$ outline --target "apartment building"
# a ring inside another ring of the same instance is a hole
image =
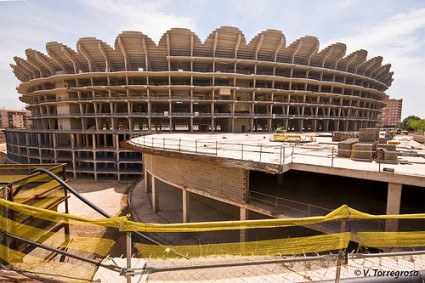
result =
[[[386,107],[383,108],[382,113],[382,123],[383,127],[397,127],[399,126],[401,122],[402,108],[403,99],[388,99],[386,102]]]
[[[22,110],[12,110],[0,109],[0,128],[7,128],[11,127],[14,128],[23,128],[29,126],[31,123],[31,113],[30,111]]]

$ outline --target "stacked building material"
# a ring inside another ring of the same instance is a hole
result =
[[[345,140],[338,143],[338,157],[349,158],[351,157],[352,148],[353,144],[357,143],[358,141],[359,140],[355,138],[352,138]]]
[[[379,139],[379,129],[375,128],[361,128],[359,132],[359,142],[364,143],[377,142]]]
[[[332,141],[338,142],[353,138],[357,138],[358,137],[358,133],[356,132],[350,132],[336,131],[332,133]]]
[[[378,144],[377,147],[377,149],[381,148],[385,149],[389,151],[396,151],[396,145],[386,144]]]
[[[352,160],[359,161],[366,161],[371,162],[373,159],[375,155],[376,151],[376,143],[358,143],[353,145],[352,156]]]
[[[386,145],[378,144],[377,149],[378,162],[392,164],[398,164],[398,154],[396,150],[396,146],[394,145]]]
[[[381,138],[381,136],[378,140],[378,144],[387,144],[387,139],[385,138]]]

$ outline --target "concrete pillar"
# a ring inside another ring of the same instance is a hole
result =
[[[57,138],[56,134],[54,134],[52,135],[53,143],[54,159],[55,164],[57,161],[57,149],[56,151],[57,145]]]
[[[190,124],[189,126],[190,128],[189,129],[192,134],[193,130],[193,119],[191,116],[190,120]]]
[[[185,189],[183,189],[182,192],[182,196],[183,204],[182,202],[183,210],[183,222],[186,223],[190,222],[190,192]]]
[[[145,189],[146,193],[150,193],[151,191],[150,184],[151,184],[150,180],[151,176],[147,170],[146,169],[145,167],[144,172],[144,179]]]
[[[158,212],[159,210],[159,194],[156,181],[156,178],[152,175],[151,181],[152,189],[151,200],[152,204],[152,208],[153,212]]]
[[[244,207],[240,207],[240,219],[241,221],[249,219],[248,218],[248,210]],[[242,243],[246,242],[246,231],[245,229],[241,229],[240,232],[240,242]]]
[[[402,184],[392,183],[388,183],[387,205],[386,214],[389,215],[399,214],[400,212],[401,197],[402,189]],[[398,220],[387,220],[385,224],[385,231],[397,231],[398,229]]]

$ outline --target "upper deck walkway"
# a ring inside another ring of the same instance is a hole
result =
[[[143,136],[131,139],[127,144],[135,150],[157,154],[177,155],[183,158],[203,159],[208,158],[212,161],[228,164],[232,166],[245,168],[251,170],[265,171],[272,174],[283,173],[290,169],[378,181],[425,187],[425,147],[408,136],[397,136],[395,140],[401,143],[397,145],[399,164],[381,164],[375,160],[371,162],[355,161],[348,158],[337,157],[338,143],[332,142],[330,136],[317,136],[315,142],[298,144],[276,142],[270,141],[271,136],[268,132],[259,134],[159,134]]]

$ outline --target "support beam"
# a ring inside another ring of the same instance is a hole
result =
[[[48,68],[51,74],[51,75],[55,75],[55,70],[54,66],[53,66],[43,57],[38,53],[35,53],[35,59],[37,60],[43,65]]]
[[[121,37],[122,36],[118,36],[118,44],[120,48],[120,50],[124,58],[125,70],[127,71],[132,70],[131,62],[127,54],[128,54],[123,41]]]
[[[182,192],[182,198],[183,204],[182,202],[183,208],[183,222],[186,223],[190,222],[190,192],[185,189],[183,189]]]
[[[401,197],[402,189],[402,184],[394,183],[388,183],[387,205],[386,212],[387,215],[392,215],[399,214],[400,212]],[[385,231],[397,231],[398,229],[398,220],[387,220],[385,224]]]
[[[75,75],[76,74],[80,71],[82,71],[82,69],[78,61],[74,56],[69,50],[64,47],[66,46],[62,46],[61,49],[61,50],[66,57],[73,63],[74,71]]]
[[[58,64],[59,64],[63,72],[66,73],[68,72],[68,69],[65,63],[57,56],[56,55],[49,47],[46,47],[46,50],[49,56]]]
[[[240,219],[241,221],[248,220],[248,214],[249,210],[244,207],[240,207]],[[240,242],[242,243],[246,242],[246,229],[241,229],[240,232]]]
[[[275,63],[277,61],[277,57],[278,53],[280,50],[283,45],[284,47],[285,42],[285,38],[283,34],[282,36],[276,47],[274,51],[274,61]]]
[[[103,56],[105,60],[105,72],[114,71],[114,68],[104,47],[101,43],[102,42],[98,42],[98,48],[100,52]]]
[[[145,63],[146,71],[149,71],[150,70],[149,65],[149,59],[147,46],[145,38],[146,37],[142,37],[142,44],[145,55]]]
[[[151,175],[146,169],[145,167],[144,172],[144,181],[145,189],[146,193],[150,193],[151,191],[151,183],[150,181]]]
[[[86,60],[88,64],[89,68],[89,72],[94,72],[92,71],[98,70],[98,69],[95,64],[95,63],[90,55],[85,49],[81,43],[78,43],[77,46],[78,51],[81,53]]]
[[[262,45],[264,41],[264,34],[261,34],[259,41],[258,39],[257,45],[255,51],[255,59],[256,61],[258,57],[258,53],[261,48]]]
[[[157,182],[155,176],[152,175],[151,178],[152,192],[151,197],[152,209],[155,213],[159,211],[159,194],[157,186]]]
[[[240,34],[239,32],[238,37],[234,50],[234,56],[235,60],[237,58],[237,54],[240,46],[242,35],[241,37],[241,32]]]

